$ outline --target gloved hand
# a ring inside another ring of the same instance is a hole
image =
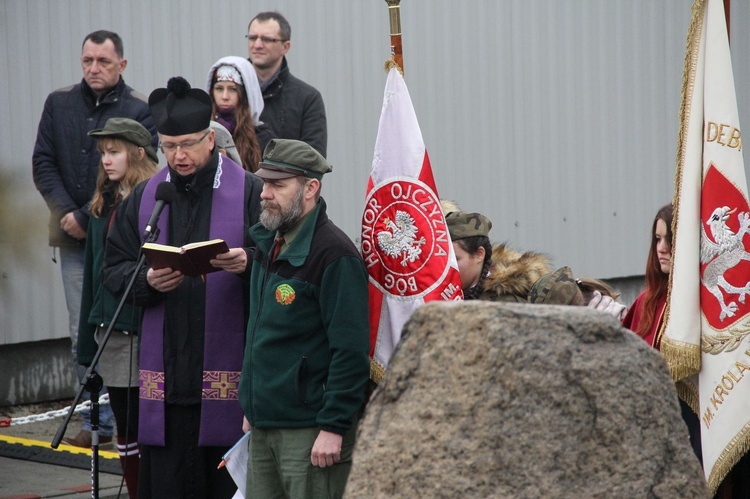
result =
[[[627,310],[626,306],[616,301],[609,296],[604,296],[598,291],[594,291],[593,296],[589,303],[588,302],[587,307],[607,313],[615,317],[618,321],[622,321],[625,315]]]

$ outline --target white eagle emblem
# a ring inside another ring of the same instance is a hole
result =
[[[383,252],[387,255],[394,258],[402,256],[401,265],[406,266],[408,262],[414,262],[422,253],[422,245],[426,244],[426,240],[424,236],[417,240],[417,227],[413,218],[406,211],[396,210],[395,222],[388,218],[385,219],[384,226],[391,231],[386,230],[380,231],[377,235],[378,244]]]
[[[746,212],[741,213],[737,216],[741,226],[737,233],[733,233],[726,223],[730,215],[737,210],[725,206],[715,209],[707,222],[713,237],[713,241],[707,237],[703,224],[701,224],[701,263],[710,262],[705,269],[702,278],[702,284],[717,298],[722,310],[719,318],[722,322],[726,317],[733,317],[738,309],[736,302],[732,301],[727,304],[724,299],[721,288],[729,294],[739,294],[739,301],[744,304],[746,295],[750,293],[750,281],[739,287],[734,286],[725,279],[724,274],[743,260],[750,260],[750,254],[744,249],[743,238],[750,228],[750,214]]]

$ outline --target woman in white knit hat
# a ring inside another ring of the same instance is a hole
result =
[[[228,56],[220,59],[210,68],[207,78],[206,90],[211,97],[213,105],[213,120],[224,126],[231,134],[245,169],[253,172],[257,170],[264,149],[270,139],[276,136],[272,129],[259,119],[263,110],[264,102],[255,71],[249,61],[240,57]]]

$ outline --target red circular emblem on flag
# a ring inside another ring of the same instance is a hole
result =
[[[367,197],[362,222],[362,236],[361,249],[372,283],[384,293],[406,298],[418,298],[430,292],[444,280],[449,268],[450,240],[438,197],[428,185],[414,178],[392,179],[372,189]]]

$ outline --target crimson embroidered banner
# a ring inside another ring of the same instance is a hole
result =
[[[715,493],[724,478],[750,446],[750,369],[750,238],[750,218],[740,130],[723,0],[695,0],[689,29],[683,81],[680,130],[677,163],[672,267],[663,334],[662,347],[681,395],[697,412],[700,419],[704,472],[711,491]]]

